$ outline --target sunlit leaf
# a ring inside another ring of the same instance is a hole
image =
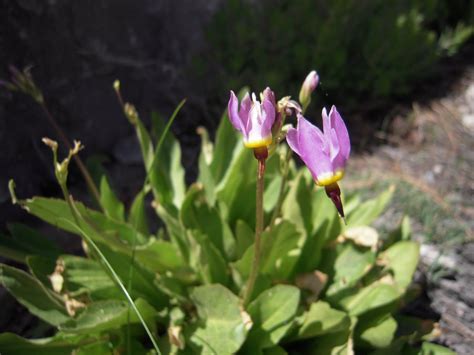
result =
[[[419,247],[418,243],[411,241],[400,241],[389,248],[380,256],[381,260],[385,263],[386,267],[392,269],[396,283],[401,293],[404,293],[406,289],[410,284],[418,263],[419,257]]]
[[[329,304],[323,301],[319,301],[310,305],[310,309],[300,317],[301,325],[297,333],[297,339],[306,339],[325,334],[341,332],[341,331],[348,330],[350,326],[350,317],[344,312],[331,308]]]
[[[384,192],[375,198],[371,200],[365,202],[359,205],[356,210],[347,217],[347,226],[352,227],[366,225],[370,225],[375,219],[381,215],[390,201],[392,197],[396,187],[392,185]]]
[[[118,328],[129,323],[139,323],[139,319],[133,311],[129,309],[126,303],[121,301],[100,301],[91,304],[75,319],[61,325],[60,328],[64,333],[87,334]],[[155,316],[156,312],[147,302],[142,299],[138,299],[135,304],[143,317],[146,321],[150,321]]]
[[[100,186],[100,196],[101,204],[104,209],[107,216],[113,219],[120,221],[124,221],[124,207],[112,189],[106,176],[104,174],[101,179]]]
[[[246,338],[247,330],[245,322],[246,318],[241,309],[240,302],[237,296],[221,285],[209,285],[197,287],[192,291],[191,298],[197,310],[199,321],[197,325],[187,330],[189,339],[192,347],[202,348],[202,353],[209,354],[234,354],[241,346]]]
[[[146,215],[145,202],[145,198],[146,194],[143,190],[138,193],[133,202],[130,208],[128,220],[130,225],[139,232],[147,237],[150,233],[149,231],[148,220]]]
[[[253,325],[251,329],[247,340],[244,346],[244,349],[268,348],[277,345],[279,342],[292,326],[298,308],[300,297],[300,291],[296,287],[287,285],[277,285],[261,293],[248,307],[248,312],[252,319]]]

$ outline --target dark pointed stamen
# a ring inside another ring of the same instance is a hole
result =
[[[342,203],[341,198],[341,194],[340,189],[337,183],[335,183],[325,186],[325,190],[327,195],[332,201],[336,208],[340,216],[344,219],[345,217]]]

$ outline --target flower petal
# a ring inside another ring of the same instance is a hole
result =
[[[234,127],[234,128],[243,133],[244,131],[244,127],[240,118],[240,116],[238,110],[238,99],[234,92],[231,89],[230,94],[230,98],[228,104],[228,114],[230,121]]]
[[[247,92],[243,98],[240,104],[239,116],[242,123],[243,127],[246,127],[247,125],[249,113],[251,106],[252,102],[249,93]]]
[[[289,146],[297,155],[301,156],[301,154],[299,149],[298,134],[297,130],[294,128],[289,128],[286,135],[286,140]]]
[[[302,115],[298,115],[298,140],[300,155],[302,159],[312,174],[314,179],[318,181],[318,177],[332,175],[333,170],[329,154],[330,153],[323,150],[326,143],[324,135],[318,128],[307,121]]]
[[[323,131],[324,139],[323,151],[330,155],[332,150],[331,147],[331,125],[330,120],[325,107],[322,110]]]
[[[275,105],[268,99],[264,99],[263,103],[262,104],[262,121],[263,119],[262,126],[262,136],[267,136],[271,133],[271,129],[275,121],[276,111]]]
[[[351,147],[350,140],[347,128],[342,118],[337,110],[335,106],[332,106],[329,116],[331,127],[335,130],[337,137],[339,145],[339,153],[344,161],[344,165],[350,154]]]
[[[265,101],[265,99],[269,100],[273,105],[274,106],[276,106],[276,101],[274,92],[268,87],[263,91],[262,96],[262,101]]]

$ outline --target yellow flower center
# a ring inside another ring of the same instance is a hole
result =
[[[268,147],[272,142],[272,136],[271,134],[267,136],[257,140],[247,141],[244,140],[244,143],[245,147],[249,148],[253,148]]]
[[[338,181],[342,179],[344,175],[344,171],[343,170],[339,170],[334,173],[326,173],[319,176],[316,182],[317,185],[322,186],[327,186],[337,182]]]

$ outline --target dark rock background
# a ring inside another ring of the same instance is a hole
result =
[[[110,168],[123,186],[133,194],[134,186],[139,187],[142,174],[133,128],[123,116],[112,87],[113,80],[120,79],[124,99],[135,104],[143,120],[148,124],[150,110],[156,110],[167,118],[181,99],[188,98],[187,103],[172,129],[181,141],[184,150],[183,163],[188,169],[197,157],[199,139],[195,132],[197,126],[204,125],[212,131],[220,117],[208,111],[203,92],[206,83],[196,82],[187,75],[186,69],[194,53],[201,49],[204,42],[203,27],[217,8],[219,1],[125,0],[92,0],[63,2],[52,0],[0,0],[0,78],[9,78],[8,65],[14,65],[20,68],[31,65],[33,77],[41,89],[54,116],[70,140],[79,138],[87,148],[81,153],[84,160],[92,154],[105,155]],[[0,196],[1,228],[5,228],[6,221],[24,220],[28,216],[17,207],[11,205],[7,184],[10,177],[16,181],[18,197],[25,198],[34,195],[54,195],[58,193],[53,176],[50,151],[40,142],[43,136],[58,139],[41,110],[30,98],[18,93],[10,93],[2,89],[0,93]],[[69,182],[83,190],[81,177],[73,171]]]

